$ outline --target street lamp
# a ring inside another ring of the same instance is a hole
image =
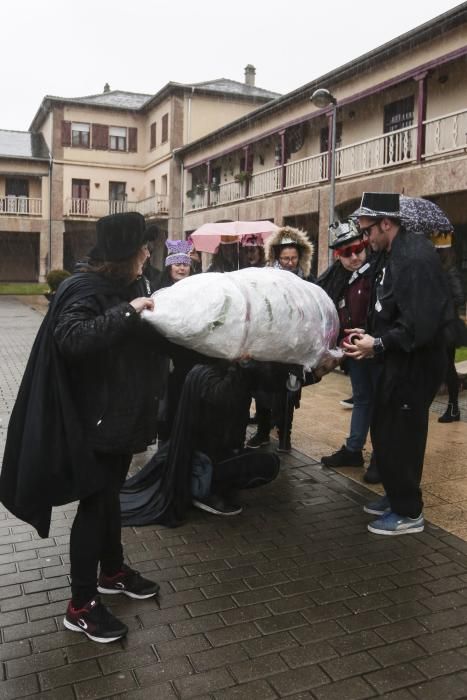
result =
[[[313,92],[310,99],[313,104],[319,108],[325,108],[332,104],[332,122],[330,156],[330,191],[329,200],[328,243],[331,244],[331,227],[334,222],[335,211],[335,159],[336,137],[336,120],[337,100],[329,90],[323,88],[319,88]],[[332,264],[332,251],[329,247],[329,263]]]

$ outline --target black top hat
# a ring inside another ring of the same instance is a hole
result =
[[[401,215],[400,210],[400,201],[399,194],[395,193],[364,192],[362,196],[360,207],[352,214],[352,217],[366,216],[372,218],[388,217],[400,219]]]
[[[333,224],[329,229],[335,231],[333,241],[329,244],[329,248],[333,249],[337,249],[351,243],[355,240],[361,239],[363,235],[352,220],[347,222]]]
[[[116,262],[132,257],[146,241],[151,240],[155,238],[153,227],[146,228],[144,216],[136,212],[127,212],[104,216],[96,222],[97,244],[88,254],[91,259],[109,262]]]

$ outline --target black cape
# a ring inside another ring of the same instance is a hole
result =
[[[17,517],[35,527],[41,537],[48,537],[52,507],[65,504],[92,494],[105,485],[105,475],[96,465],[93,451],[87,444],[70,389],[65,362],[54,340],[53,333],[59,313],[65,305],[96,294],[115,296],[116,290],[114,285],[100,276],[79,272],[66,280],[59,288],[36,336],[10,419],[0,480],[0,501]]]

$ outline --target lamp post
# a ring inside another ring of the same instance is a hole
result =
[[[330,164],[330,187],[329,204],[328,237],[328,243],[331,244],[331,227],[334,222],[335,210],[335,160],[336,138],[336,122],[337,100],[329,90],[323,88],[319,88],[312,93],[310,100],[316,106],[322,109],[332,104],[332,116],[331,141],[329,154]],[[332,264],[332,251],[329,247],[329,263]]]

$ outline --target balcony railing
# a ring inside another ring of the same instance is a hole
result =
[[[254,197],[268,193],[277,192],[281,190],[282,176],[282,167],[279,166],[274,168],[266,170],[253,174],[249,183],[248,197]]]
[[[417,158],[417,144],[418,130],[417,126],[411,126],[335,149],[335,176],[337,180],[413,163]],[[425,121],[425,146],[422,159],[441,157],[456,151],[467,152],[467,109]],[[221,184],[218,191],[210,193],[210,205],[220,205],[248,198],[269,195],[282,190],[282,165],[274,168],[252,173],[247,191],[244,184],[232,181]],[[316,185],[328,179],[329,153],[325,152],[285,164],[284,190]],[[189,205],[187,209],[208,207],[206,191],[193,205]]]
[[[102,200],[78,198],[70,198],[66,200],[65,207],[64,216],[73,217],[78,217],[99,218],[105,215],[126,212],[138,212],[145,216],[150,216],[158,214],[166,214],[168,211],[168,195],[157,194],[153,196],[137,202],[122,200]]]
[[[467,110],[457,111],[439,118],[431,119],[424,122],[426,130],[425,135],[425,157],[437,156],[461,149],[467,148]]]
[[[408,127],[354,144],[336,149],[336,159],[335,163],[336,173],[336,178],[341,178],[407,163],[416,160],[417,127]]]
[[[0,197],[0,215],[21,216],[42,216],[42,198],[32,198],[21,196],[8,195],[4,197]]]

